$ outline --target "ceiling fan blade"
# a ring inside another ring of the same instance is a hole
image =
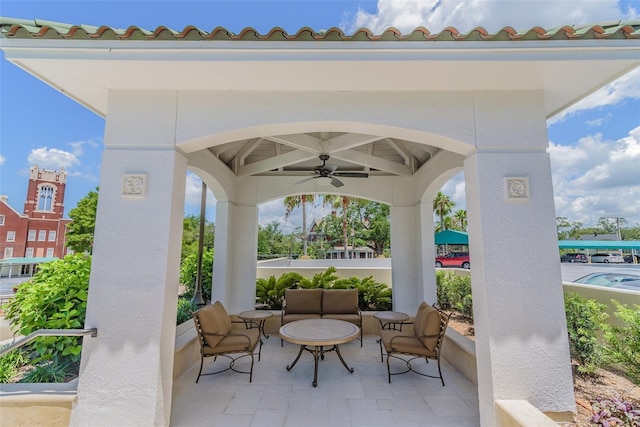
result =
[[[342,187],[344,185],[341,181],[334,177],[331,177],[331,184],[335,187]]]
[[[368,178],[368,173],[350,172],[337,172],[332,175],[342,177],[359,178]]]
[[[313,177],[306,178],[302,180],[295,183],[294,185],[300,184],[311,180],[319,177],[317,176],[311,176]]]
[[[337,168],[337,165],[332,165],[328,164],[324,166],[324,170],[326,170],[330,173],[334,172]]]

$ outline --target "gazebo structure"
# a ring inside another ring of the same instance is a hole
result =
[[[465,172],[470,241],[481,424],[494,425],[496,399],[526,399],[545,413],[575,411],[558,251],[546,119],[640,65],[640,23],[618,22],[581,28],[533,29],[521,32],[506,28],[490,35],[482,27],[461,35],[452,27],[434,35],[422,27],[405,36],[392,28],[377,36],[364,28],[348,36],[336,28],[320,33],[304,27],[292,36],[277,27],[265,35],[248,28],[236,35],[220,27],[208,33],[192,26],[177,32],[162,26],[151,32],[133,26],[124,30],[9,19],[2,19],[0,45],[10,61],[107,120],[86,326],[98,328],[98,336],[84,343],[73,425],[168,425],[171,405],[172,368],[186,170],[194,171],[213,191],[217,200],[213,296],[234,313],[253,308],[255,294],[258,204],[287,195],[317,193],[346,194],[390,204],[394,309],[414,313],[420,301],[436,301],[432,200],[445,182],[460,170]],[[368,173],[368,179],[340,178],[344,185],[338,188],[317,179],[296,183],[312,175],[321,154],[329,155],[338,172]]]

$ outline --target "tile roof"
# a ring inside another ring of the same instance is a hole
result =
[[[492,34],[480,26],[466,33],[462,33],[453,27],[448,27],[438,33],[432,33],[424,27],[419,27],[407,34],[403,34],[395,28],[390,28],[379,34],[373,34],[369,29],[361,28],[349,36],[336,27],[323,31],[315,31],[308,27],[301,28],[294,34],[288,34],[283,28],[275,27],[265,34],[261,34],[256,30],[249,27],[236,34],[223,27],[217,27],[210,32],[204,31],[194,26],[188,26],[179,31],[161,25],[152,31],[133,26],[123,30],[104,26],[74,25],[37,19],[30,20],[0,17],[0,38],[29,39],[139,40],[150,40],[201,41],[205,40],[232,41],[520,41],[565,40],[634,39],[640,39],[640,20],[610,21],[591,25],[575,26],[564,26],[547,30],[540,27],[534,27],[525,31],[517,31],[511,27],[505,27]]]

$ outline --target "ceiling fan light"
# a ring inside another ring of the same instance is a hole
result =
[[[331,185],[332,181],[333,180],[329,177],[320,177],[318,178],[317,179],[317,184],[322,186],[326,186]]]

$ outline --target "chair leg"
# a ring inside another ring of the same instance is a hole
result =
[[[254,360],[253,351],[251,354],[251,359],[250,376],[250,384],[252,381],[252,374],[253,370]]]
[[[381,362],[383,362],[384,361],[383,356],[382,343],[382,339],[381,339],[378,341],[380,346]]]
[[[438,364],[438,369],[440,377],[442,384],[442,386],[446,386],[445,385],[442,374],[440,364],[440,360],[439,356],[437,360]]]
[[[363,330],[362,325],[361,323],[360,329],[360,333],[361,349],[363,346]]]
[[[201,354],[201,362],[199,371],[198,376],[196,381],[196,385],[197,384],[201,375],[202,370],[203,366],[203,362],[204,358]]]
[[[262,360],[261,359],[261,353],[262,343],[263,345],[262,339],[259,339],[259,346],[258,361]]]
[[[390,358],[388,352],[387,355],[387,360],[388,378],[388,382],[391,383],[391,377],[390,368],[390,364],[389,360]]]

